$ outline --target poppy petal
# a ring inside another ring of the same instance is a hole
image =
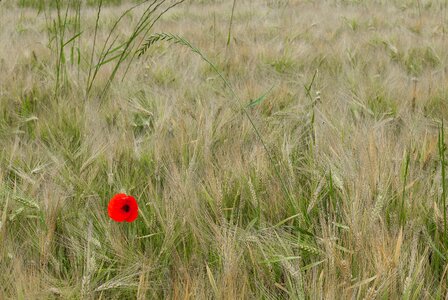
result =
[[[138,216],[138,205],[134,197],[130,196],[128,196],[127,201],[128,199],[127,203],[129,206],[129,214],[127,218],[124,220],[127,222],[133,222]]]
[[[108,207],[108,213],[111,219],[118,222],[122,222],[128,217],[128,213],[122,210],[122,208],[125,203],[126,195],[124,194],[116,194],[110,201]]]

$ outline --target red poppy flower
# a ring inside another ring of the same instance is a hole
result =
[[[137,218],[138,214],[138,205],[134,197],[123,194],[116,194],[110,201],[108,205],[108,213],[111,219],[117,222],[122,222],[124,221],[129,222],[133,222]]]

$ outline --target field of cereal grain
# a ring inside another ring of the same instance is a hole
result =
[[[448,292],[447,156],[448,80],[448,2],[443,0],[184,0],[119,1],[5,0],[0,2],[0,299],[445,299]],[[137,220],[118,224],[108,217],[108,200],[119,192],[134,195],[139,207]]]

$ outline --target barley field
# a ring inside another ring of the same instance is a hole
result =
[[[447,149],[448,89],[448,1],[442,0],[154,0],[141,2],[96,0],[5,0],[0,2],[0,299],[448,299]],[[138,204],[138,218],[133,222],[114,222],[108,215],[108,201],[117,193],[133,194]]]

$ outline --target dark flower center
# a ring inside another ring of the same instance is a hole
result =
[[[129,212],[130,208],[131,207],[127,204],[125,204],[122,208],[122,210],[126,211],[124,212]]]

